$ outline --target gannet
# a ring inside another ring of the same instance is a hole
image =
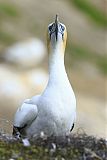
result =
[[[69,132],[73,129],[76,118],[76,99],[73,90],[71,86],[65,69],[64,62],[64,56],[66,44],[67,36],[67,30],[65,25],[59,22],[58,17],[56,14],[55,22],[49,24],[47,34],[47,44],[49,56],[49,78],[48,83],[45,89],[41,95],[37,95],[33,97],[30,99],[25,100],[22,105],[17,111],[14,117],[13,128],[13,135],[16,135],[20,133],[21,136],[33,137],[37,137],[40,136],[41,132],[48,136],[61,136],[71,133]]]

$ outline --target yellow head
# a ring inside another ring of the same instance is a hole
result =
[[[62,53],[64,53],[66,45],[67,36],[67,32],[66,27],[64,24],[60,23],[58,19],[58,15],[56,15],[55,22],[54,22],[50,24],[49,23],[47,37],[47,43],[48,51],[50,54],[51,50],[57,49],[57,48],[61,50]]]

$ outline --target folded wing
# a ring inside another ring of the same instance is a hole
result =
[[[24,130],[24,128],[25,128],[31,124],[33,120],[34,121],[35,120],[38,114],[38,112],[37,105],[30,102],[32,101],[30,100],[27,99],[27,101],[26,99],[20,108],[19,107],[16,113],[14,118],[13,129],[13,133],[14,135],[18,133],[16,132],[20,132]]]

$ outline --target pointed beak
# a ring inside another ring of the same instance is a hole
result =
[[[55,30],[56,42],[58,38],[58,15],[56,15],[55,22]]]

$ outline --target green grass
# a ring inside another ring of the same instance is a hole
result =
[[[103,57],[99,58],[99,60],[97,62],[98,67],[101,69],[101,72],[102,70],[104,74],[107,74],[107,56],[106,55]]]
[[[9,34],[6,30],[4,30],[2,26],[2,22],[5,22],[7,19],[8,21],[11,20],[12,17],[12,20],[16,20],[17,17],[19,17],[19,13],[17,7],[12,4],[8,3],[5,3],[1,2],[0,5],[0,44],[5,47],[6,46],[11,44],[16,41],[16,39],[13,35]]]
[[[82,160],[82,159],[102,160],[100,159],[106,160],[107,149],[106,142],[104,139],[96,139],[96,138],[92,136],[88,136],[83,134],[84,135],[74,135],[67,137],[51,137],[47,139],[41,139],[41,138],[37,140],[32,140],[31,145],[32,146],[26,147],[25,147],[21,141],[7,138],[3,136],[0,137],[0,160],[7,160],[11,159],[20,160],[56,160],[54,159],[61,160],[65,159],[70,160]],[[53,143],[55,147],[56,145],[56,148],[53,147]]]
[[[17,7],[11,4],[5,3],[0,3],[0,17],[7,16],[13,17],[17,17],[19,14],[16,8]]]
[[[95,6],[91,3],[86,0],[69,0],[70,2],[86,15],[94,22],[98,25],[103,27],[107,27],[107,15],[105,15],[105,13],[100,10]]]
[[[11,44],[16,41],[16,38],[11,35],[10,34],[0,30],[0,43],[4,45],[8,45]]]
[[[102,73],[107,74],[107,59],[105,54],[101,55],[100,55],[96,53],[95,53],[89,49],[82,46],[77,45],[72,43],[68,43],[67,48],[67,52],[70,54],[71,58],[74,62],[75,64],[75,61],[87,61],[96,65],[97,65],[97,66],[100,70]]]

